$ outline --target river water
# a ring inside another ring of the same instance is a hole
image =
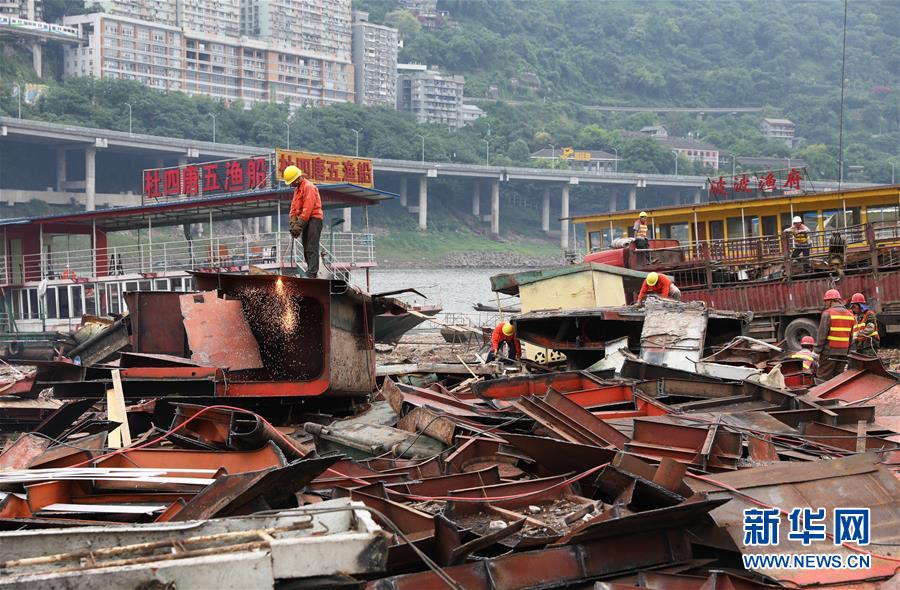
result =
[[[496,296],[490,289],[490,276],[507,272],[521,272],[528,269],[476,268],[431,269],[394,269],[374,268],[371,275],[372,282],[371,293],[385,292],[407,288],[415,288],[428,297],[425,303],[434,303],[442,305],[444,313],[473,313],[473,304],[478,302],[496,304]],[[359,284],[365,285],[365,273],[354,273],[353,280]],[[511,303],[506,296],[501,295],[504,306]]]

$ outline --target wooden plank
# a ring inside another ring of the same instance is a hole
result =
[[[120,373],[119,369],[112,370],[113,389],[107,390],[107,411],[108,419],[120,423],[119,427],[108,434],[108,448],[120,448],[131,445],[132,441],[129,428]]]

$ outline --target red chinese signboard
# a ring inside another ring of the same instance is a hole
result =
[[[144,198],[165,200],[231,193],[272,188],[271,156],[253,157],[203,163],[189,164],[177,167],[143,170],[143,194]]]
[[[290,165],[298,166],[313,183],[348,183],[370,188],[374,186],[372,160],[355,158],[342,156],[283,150],[276,150],[277,179],[281,181],[283,170]]]
[[[809,184],[805,174],[805,168],[792,168],[788,169],[737,174],[732,177],[720,176],[716,178],[708,178],[710,198],[715,200],[749,198],[754,194],[761,196],[790,195],[809,189],[803,186]]]

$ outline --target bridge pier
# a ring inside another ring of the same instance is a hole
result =
[[[499,180],[493,180],[491,186],[491,231],[494,236],[499,236],[500,199],[500,185]]]
[[[87,211],[94,211],[96,207],[96,148],[92,146],[85,149],[85,202]]]
[[[549,234],[550,228],[549,224],[550,216],[550,187],[545,187],[542,198],[542,230],[545,235]]]
[[[419,229],[423,231],[427,230],[427,177],[422,175],[419,179],[419,201],[418,220]]]
[[[473,188],[471,208],[471,214],[477,218],[480,218],[480,182],[476,180],[474,183]]]
[[[62,192],[66,189],[67,167],[67,158],[66,160],[67,153],[64,148],[57,148],[56,153],[56,192]]]
[[[628,204],[629,210],[633,210],[637,209],[636,200],[636,185],[629,188],[628,200]]]
[[[36,42],[33,43],[31,48],[32,52],[33,64],[33,68],[37,77],[42,79],[42,47],[41,43]]]
[[[561,210],[561,236],[560,241],[562,249],[568,249],[569,245],[569,230],[570,220],[568,219],[569,215],[569,185],[563,185],[562,189]]]
[[[400,205],[404,208],[408,206],[407,203],[407,180],[405,176],[401,176],[400,179],[399,195],[400,201]]]

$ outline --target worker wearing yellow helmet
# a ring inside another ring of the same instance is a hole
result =
[[[515,328],[510,322],[501,322],[497,324],[492,333],[491,340],[491,350],[487,358],[488,363],[494,359],[500,350],[501,345],[506,344],[508,348],[507,357],[517,359],[521,357],[521,343],[515,336]]]
[[[670,277],[663,274],[655,272],[650,272],[645,279],[638,296],[636,303],[640,304],[644,301],[648,294],[654,294],[664,299],[681,300],[681,293]]]
[[[289,165],[283,170],[282,175],[285,183],[295,189],[289,213],[290,231],[292,238],[301,238],[305,260],[307,265],[306,278],[316,278],[319,266],[320,240],[323,224],[323,213],[320,194],[317,187],[305,177],[303,171],[295,165]]]

